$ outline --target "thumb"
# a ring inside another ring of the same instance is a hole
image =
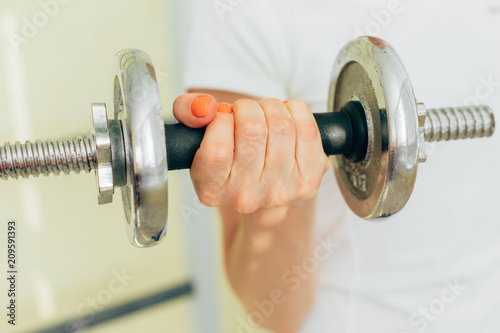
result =
[[[183,94],[176,98],[173,105],[173,113],[175,118],[181,123],[192,128],[197,128],[204,127],[214,119],[217,111],[217,102],[213,96],[205,94],[192,93],[190,94]]]

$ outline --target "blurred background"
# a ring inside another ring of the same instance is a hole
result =
[[[6,226],[9,219],[17,220],[18,240],[17,322],[15,327],[8,324],[3,309],[1,313],[0,332],[221,332],[234,332],[241,310],[229,291],[221,267],[218,224],[213,211],[202,206],[197,200],[191,187],[181,185],[189,183],[188,171],[169,173],[169,225],[166,239],[157,248],[139,249],[130,245],[125,232],[125,220],[120,195],[115,195],[113,205],[97,206],[97,191],[94,173],[2,182],[0,194],[0,245],[2,256],[0,267],[3,276],[5,271]],[[177,50],[185,37],[180,20],[185,9],[182,1],[139,0],[130,1],[68,0],[37,0],[11,1],[1,0],[0,9],[0,142],[64,138],[71,135],[90,134],[91,125],[90,103],[106,102],[109,111],[112,105],[114,55],[123,48],[139,48],[149,53],[155,65],[165,118],[171,117],[171,106],[175,96],[181,93]],[[0,305],[7,304],[7,281],[3,277],[0,282]],[[100,320],[100,325],[85,327]]]

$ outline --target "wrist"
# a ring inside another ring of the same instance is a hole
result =
[[[272,241],[273,246],[281,246],[292,243],[294,246],[306,251],[314,241],[315,210],[316,206],[316,199],[311,199],[294,201],[285,206],[270,208],[262,208],[251,214],[240,214],[240,218],[238,230],[238,238],[250,248],[266,242]]]
[[[275,228],[286,225],[289,225],[299,221],[302,223],[310,224],[314,223],[316,204],[316,198],[310,199],[300,199],[289,202],[287,205],[269,208],[263,207],[252,213],[248,214],[240,214],[239,216],[241,224],[246,228]]]

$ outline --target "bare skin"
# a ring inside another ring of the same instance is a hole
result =
[[[259,312],[263,321],[256,323],[277,333],[294,333],[300,328],[313,303],[317,277],[315,272],[303,278],[299,288],[293,288],[284,278],[284,273],[301,265],[304,259],[313,256],[314,244],[314,234],[315,196],[323,176],[330,166],[330,160],[324,153],[319,132],[311,112],[302,101],[290,101],[285,104],[277,99],[259,100],[253,97],[223,91],[193,90],[188,94],[180,96],[174,103],[174,114],[177,120],[191,127],[207,126],[206,134],[192,164],[191,176],[198,198],[206,206],[219,207],[223,225],[224,256],[227,276],[234,291],[248,312]],[[199,96],[213,96],[207,116],[203,118],[195,118],[190,111],[190,104]],[[234,114],[216,113],[217,102],[226,102],[233,105]],[[264,314],[258,308],[259,302],[273,309]]]

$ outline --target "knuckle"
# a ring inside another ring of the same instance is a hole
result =
[[[304,178],[300,185],[298,189],[298,198],[301,199],[308,199],[313,198],[316,194],[318,190],[320,183],[320,179],[319,181],[317,177],[308,177]]]
[[[331,158],[326,155],[324,157],[323,174],[323,175],[330,169],[332,165]]]
[[[259,103],[253,100],[247,99],[239,99],[232,104],[233,110],[237,111],[239,109],[243,107],[246,108],[253,108],[257,107],[260,108]]]
[[[210,145],[210,148],[203,152],[203,160],[207,163],[211,165],[216,164],[226,163],[232,159],[233,155],[233,148],[227,145],[219,144]]]
[[[289,196],[286,187],[281,184],[274,184],[269,190],[266,200],[266,206],[271,207],[279,207],[284,205],[288,202],[288,198]]]
[[[307,186],[302,186],[299,191],[297,197],[298,195],[298,199],[300,199],[305,200],[313,198],[316,194],[317,190]]]
[[[258,103],[262,106],[272,104],[283,105],[283,103],[280,99],[274,98],[266,98],[262,100]]]
[[[209,183],[200,186],[195,183],[194,185],[196,193],[200,201],[204,206],[211,207],[217,207],[219,204],[219,199],[221,196],[221,191],[220,187],[215,184],[216,183],[208,184]]]
[[[257,209],[258,208],[248,205],[244,205],[242,206],[236,206],[235,209],[241,214],[250,214],[256,211]]]
[[[244,214],[250,214],[254,212],[258,209],[258,206],[246,200],[240,200],[238,199],[235,203],[234,207],[239,213]]]
[[[214,199],[209,197],[202,194],[198,194],[198,197],[202,205],[206,206],[207,207],[217,207],[217,205]]]
[[[295,133],[295,124],[293,120],[289,117],[285,116],[278,115],[271,117],[268,124],[269,130],[274,133],[285,136],[289,136]]]
[[[253,212],[259,208],[257,197],[256,193],[254,191],[251,186],[247,185],[242,185],[237,191],[234,201],[234,208],[239,212],[243,214],[249,214]]]
[[[300,100],[293,100],[289,102],[288,105],[294,108],[309,110],[309,109],[306,103]]]
[[[267,128],[266,124],[262,121],[257,119],[250,119],[241,125],[241,129],[240,130],[242,135],[247,138],[253,140],[258,140],[267,138]]]
[[[200,201],[204,206],[211,207],[216,207],[217,205],[217,199],[213,192],[214,191],[203,189],[199,191],[198,190],[197,194]]]
[[[307,122],[309,123],[304,123],[299,125],[297,129],[298,136],[302,139],[309,141],[316,141],[320,136],[319,130],[317,124],[313,122]]]

